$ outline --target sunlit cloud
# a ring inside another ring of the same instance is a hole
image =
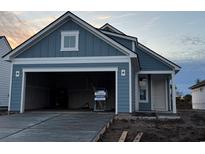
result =
[[[33,27],[29,25],[28,25],[26,21],[19,18],[15,13],[11,12],[0,12],[0,26],[1,32],[0,30],[0,35],[2,35],[6,36],[9,42],[13,48],[15,47],[27,39],[35,33],[35,31]]]
[[[111,18],[111,16],[98,16],[97,19],[102,20],[106,20]]]

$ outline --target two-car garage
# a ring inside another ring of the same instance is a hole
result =
[[[30,70],[24,71],[23,76],[23,82],[22,86],[24,87],[22,93],[23,97],[21,108],[21,112],[25,111],[34,110],[72,110],[93,111],[95,103],[94,99],[96,90],[99,89],[106,89],[107,93],[105,111],[115,111],[116,103],[116,71],[110,70],[86,70],[76,71],[76,68],[75,71],[69,70],[60,71],[60,70],[55,71],[49,70]]]

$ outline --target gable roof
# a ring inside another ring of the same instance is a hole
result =
[[[58,24],[60,23],[69,17],[84,27],[89,31],[98,37],[102,39],[112,46],[116,48],[122,52],[130,56],[131,57],[137,57],[137,54],[133,52],[127,48],[123,46],[117,42],[110,38],[104,34],[99,30],[98,30],[91,25],[89,24],[85,21],[75,15],[69,11],[68,11],[53,22],[34,35],[24,42],[11,51],[5,54],[3,57],[6,60],[10,60],[10,56],[14,54],[23,52],[24,50],[22,51],[23,48],[27,47],[32,45],[32,43],[41,37]]]
[[[131,40],[136,42],[136,46],[143,49],[148,53],[158,59],[163,62],[167,65],[172,67],[177,71],[178,71],[182,68],[181,67],[173,62],[162,56],[157,53],[144,45],[140,43],[139,43],[137,38],[132,36],[129,36],[119,31],[119,30],[107,23],[99,29],[104,33],[105,34],[106,34],[122,38]],[[112,30],[116,32],[107,31],[106,28],[107,27],[114,29]]]
[[[172,67],[177,71],[178,71],[182,68],[180,66],[169,60],[155,52],[149,48],[142,44],[138,42],[138,46],[136,47],[139,47],[143,49],[149,53],[150,54],[154,56],[166,64]]]
[[[205,86],[205,80],[202,81],[190,87],[189,89],[194,89],[199,88],[203,86]]]
[[[104,30],[112,32],[119,34],[126,35],[124,33],[119,30],[108,23],[107,23],[101,27],[99,28],[102,30]]]
[[[12,50],[12,49],[6,37],[7,36],[0,36],[0,39],[4,39],[5,42],[10,51]]]
[[[137,38],[135,37],[124,34],[121,34],[108,31],[104,30],[102,30],[100,29],[101,32],[105,34],[118,37],[126,39],[133,41],[136,41],[137,43]]]

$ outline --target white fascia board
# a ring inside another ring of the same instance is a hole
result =
[[[101,32],[105,34],[114,36],[126,39],[133,41],[137,41],[137,38],[132,37],[124,35],[114,33],[106,31],[101,30]]]
[[[130,57],[128,56],[110,56],[106,57],[108,56],[104,56],[100,57],[67,57],[43,58],[16,58],[11,62],[14,64],[69,64],[86,63],[123,63],[127,62],[128,64]]]
[[[175,71],[139,71],[139,74],[171,74]]]
[[[175,65],[169,61],[164,58],[153,52],[149,49],[140,44],[137,45],[139,46],[151,54],[163,61],[173,67],[174,67],[175,70],[180,70],[181,68],[176,65]]]
[[[99,29],[103,29],[102,30],[108,27],[109,28],[115,32],[118,33],[123,34],[125,34],[114,27],[108,24],[106,24]]]
[[[62,21],[66,18],[70,16],[73,19],[78,22],[86,28],[91,32],[98,37],[99,37],[114,47],[120,49],[120,51],[124,52],[125,53],[131,57],[137,57],[137,55],[128,49],[121,45],[115,41],[108,37],[104,34],[98,30],[95,29],[95,28],[88,24],[78,17],[69,12],[68,11],[65,15],[55,21],[49,26],[44,29],[34,36],[33,38],[22,44],[18,47],[12,52],[8,54],[8,55],[4,57],[6,61],[7,60],[11,58],[8,58],[15,53],[20,50],[27,45],[37,38],[42,35],[50,29],[57,25],[58,23]]]
[[[118,69],[118,67],[84,67],[86,68],[78,67],[65,67],[63,68],[25,68],[24,67],[23,72],[110,72],[117,71]]]

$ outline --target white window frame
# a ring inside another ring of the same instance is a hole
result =
[[[140,97],[140,92],[141,88],[140,87],[140,83],[139,85],[139,102],[142,103],[148,103],[148,91],[149,93],[148,89],[148,85],[149,81],[148,83],[148,77],[147,76],[145,77],[147,82],[146,85],[145,89],[146,91],[146,100],[141,100]],[[140,80],[138,81],[140,82]],[[139,78],[140,78],[140,77],[139,76]]]
[[[79,51],[79,31],[62,31],[61,34],[61,51]],[[67,36],[75,36],[75,47],[70,48],[66,48],[64,45],[64,38]]]

